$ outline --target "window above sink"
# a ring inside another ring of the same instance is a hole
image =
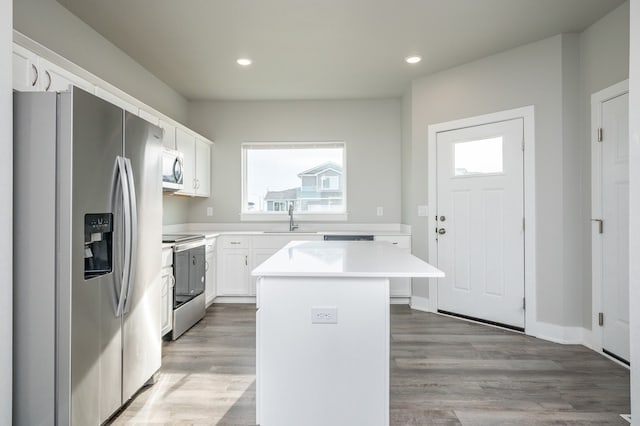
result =
[[[293,205],[293,213],[297,221],[327,221],[347,219],[346,151],[345,142],[298,142],[292,143],[255,142],[242,144],[242,199],[241,220],[246,221],[280,221],[289,220],[288,209]]]

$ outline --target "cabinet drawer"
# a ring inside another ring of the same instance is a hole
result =
[[[390,242],[400,248],[405,249],[411,249],[411,236],[391,236],[387,235],[385,236],[374,236],[375,241],[386,241]]]
[[[173,265],[173,248],[169,247],[167,248],[163,248],[162,251],[162,264],[161,262],[162,267],[171,266]]]
[[[292,241],[307,241],[322,240],[321,236],[317,235],[269,235],[265,236],[253,236],[253,249],[274,249],[278,250],[282,248],[287,244]]]
[[[246,236],[227,236],[222,239],[221,244],[222,242],[222,248],[227,249],[249,248],[250,237]]]

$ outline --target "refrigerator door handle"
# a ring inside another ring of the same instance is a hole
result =
[[[137,249],[138,219],[137,208],[136,193],[132,167],[130,159],[124,158],[125,167],[128,185],[129,200],[130,210],[129,214],[130,222],[130,230],[129,239],[130,241],[128,278],[127,282],[126,295],[122,313],[127,313],[129,309],[129,300],[135,285],[135,277]]]
[[[114,181],[112,197],[112,205],[115,212],[116,210],[116,204],[119,200],[119,189],[121,193],[122,199],[123,221],[116,221],[115,224],[123,224],[123,233],[124,247],[122,276],[120,280],[119,292],[116,281],[114,290],[115,294],[116,304],[115,316],[120,317],[123,311],[130,274],[131,230],[131,223],[130,219],[131,213],[129,182],[126,176],[126,165],[123,157],[117,156],[113,179]]]

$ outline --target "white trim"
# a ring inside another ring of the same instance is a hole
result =
[[[311,221],[312,222],[344,221],[348,220],[348,213],[304,213],[294,212],[294,223]],[[254,213],[242,212],[240,216],[241,221],[252,222],[289,222],[289,214],[280,212],[268,213],[266,212]]]
[[[256,304],[256,296],[216,296],[211,304]]]
[[[591,200],[591,218],[602,218],[602,169],[601,165],[602,149],[602,144],[598,142],[597,133],[602,124],[601,108],[603,103],[614,98],[629,92],[629,81],[625,80],[602,90],[591,95]],[[598,232],[597,223],[592,221],[591,239],[592,243],[592,254],[591,258],[592,264],[592,348],[602,354],[603,328],[598,325],[598,313],[602,311],[602,237]]]
[[[245,210],[245,205],[248,200],[246,177],[246,153],[248,149],[291,149],[336,148],[342,148],[342,166],[343,170],[340,175],[342,188],[342,202],[344,210],[339,212],[314,213],[295,212],[296,219],[302,221],[344,221],[348,220],[348,199],[347,158],[347,145],[345,141],[326,141],[322,142],[314,141],[280,142],[274,142],[266,141],[262,142],[254,141],[248,141],[241,144],[241,194],[240,221],[289,221],[288,215],[281,216],[280,218],[275,218],[271,216],[262,216],[269,213],[263,212],[259,212],[253,213]]]
[[[391,296],[390,299],[390,304],[397,305],[410,305],[410,297],[400,296]]]
[[[580,344],[589,347],[588,342],[590,339],[591,331],[582,327],[560,326],[559,325],[542,322],[537,322],[537,329],[535,334],[527,333],[528,334],[541,339],[560,344]]]
[[[523,120],[523,134],[525,143],[524,158],[524,199],[525,233],[525,295],[526,299],[525,324],[525,333],[529,335],[536,335],[537,327],[536,264],[536,220],[535,203],[536,199],[535,180],[535,120],[534,105],[525,107],[431,125],[428,126],[428,204],[432,213],[437,215],[437,182],[436,142],[438,133],[470,127],[522,118]],[[438,265],[435,226],[428,226],[429,264]],[[429,311],[437,313],[437,279],[431,279],[429,285]]]
[[[411,309],[425,312],[434,312],[430,310],[430,307],[429,300],[430,299],[419,296],[411,296],[411,297],[410,305]]]

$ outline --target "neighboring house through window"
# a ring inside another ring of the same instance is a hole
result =
[[[291,204],[296,214],[302,216],[315,214],[345,216],[346,212],[345,172],[344,167],[345,148],[343,143],[298,143],[292,144],[276,143],[248,143],[243,145],[243,162],[244,166],[243,187],[243,219],[250,219],[252,216],[286,214]]]

